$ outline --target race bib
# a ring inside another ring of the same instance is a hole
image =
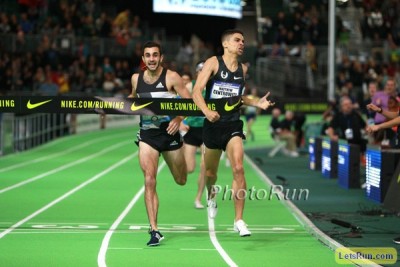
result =
[[[210,98],[213,99],[227,98],[229,97],[238,96],[240,91],[240,84],[228,83],[227,82],[215,81],[215,82],[212,88]]]

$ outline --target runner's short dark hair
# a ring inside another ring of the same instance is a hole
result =
[[[142,54],[144,54],[144,50],[147,48],[157,47],[159,49],[160,55],[164,54],[162,52],[161,45],[158,43],[153,41],[149,41],[147,42],[143,45]]]
[[[235,34],[236,33],[240,33],[238,34],[244,35],[242,31],[237,29],[227,29],[229,30],[225,30],[221,36],[221,42],[224,42],[227,38],[228,37],[231,35]]]

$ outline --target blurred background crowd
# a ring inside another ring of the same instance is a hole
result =
[[[12,1],[2,0],[0,7],[0,95],[34,94],[39,95],[56,95],[60,94],[79,95],[127,96],[131,90],[130,76],[141,69],[141,45],[148,40],[159,40],[164,48],[166,66],[192,78],[196,62],[220,52],[219,42],[212,38],[201,38],[205,35],[196,34],[196,29],[207,27],[208,35],[214,34],[219,36],[221,32],[214,32],[210,25],[205,24],[206,18],[196,17],[203,23],[187,25],[179,21],[182,29],[193,27],[193,34],[169,35],[168,21],[163,16],[159,25],[155,24],[156,15],[150,16],[140,8],[130,5],[113,4],[113,1],[90,0],[20,0]],[[257,39],[246,44],[247,50],[242,60],[250,66],[249,87],[255,87],[261,95],[266,87],[277,97],[316,97],[326,102],[327,81],[328,1],[298,0],[284,0],[271,3],[261,3],[262,14],[254,24],[257,29]],[[380,123],[364,106],[373,100],[375,92],[381,92],[394,101],[394,109],[398,107],[400,43],[400,0],[349,0],[336,2],[336,51],[335,98],[329,100],[329,106],[322,116],[327,123],[340,111],[340,99],[347,96],[352,102],[352,108],[374,123]],[[256,1],[246,1],[250,8],[256,6]],[[227,25],[236,26],[233,19]],[[383,108],[389,108],[387,103],[383,103]],[[175,32],[181,30],[174,25]]]

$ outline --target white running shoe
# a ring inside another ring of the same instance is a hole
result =
[[[204,207],[201,203],[201,202],[196,200],[194,203],[195,208],[198,209],[203,209]]]
[[[235,232],[239,232],[239,234],[241,237],[250,236],[251,234],[252,233],[248,230],[247,225],[243,220],[239,220],[235,222],[234,223],[234,230]]]
[[[209,199],[207,203],[208,203],[207,209],[209,218],[212,219],[214,219],[216,217],[217,213],[217,204],[215,198],[211,199]]]

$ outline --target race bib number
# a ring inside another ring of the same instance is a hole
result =
[[[227,98],[229,97],[238,96],[240,91],[240,84],[228,83],[226,82],[216,81],[213,86],[210,97],[213,99]]]

